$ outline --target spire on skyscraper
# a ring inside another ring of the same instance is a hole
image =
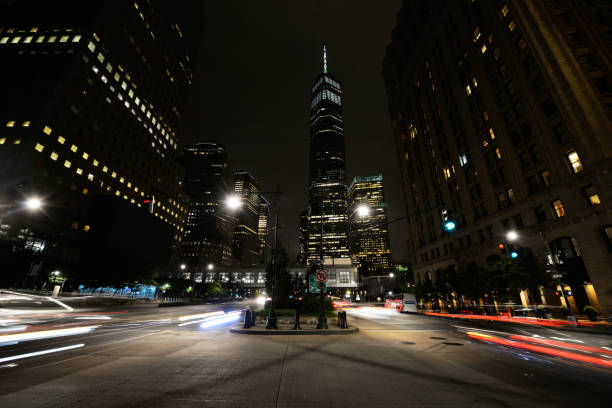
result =
[[[326,47],[327,46],[323,45],[323,73],[327,73],[327,60]]]

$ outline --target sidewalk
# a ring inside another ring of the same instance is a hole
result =
[[[250,328],[243,328],[243,324],[234,326],[230,329],[231,333],[261,335],[341,335],[357,333],[360,330],[355,326],[350,326],[346,329],[342,329],[335,325],[328,324],[329,329],[316,329],[316,325],[310,324],[302,324],[300,330],[293,330],[293,324],[278,324],[279,330],[269,330],[265,328],[265,323],[259,324]]]

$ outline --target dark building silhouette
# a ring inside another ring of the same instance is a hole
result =
[[[90,3],[76,1],[46,2],[26,1],[0,3],[0,59],[4,62],[0,82],[3,96],[0,100],[0,187],[3,204],[0,214],[3,226],[2,238],[11,242],[13,248],[36,248],[37,257],[52,259],[55,268],[79,261],[82,247],[107,217],[96,218],[92,204],[101,197],[115,199],[113,210],[120,212],[122,208],[133,207],[170,226],[173,231],[170,237],[158,237],[169,246],[176,244],[181,236],[186,212],[185,199],[181,186],[182,170],[177,161],[180,123],[187,92],[192,80],[191,67],[200,38],[202,6],[198,1],[178,5],[160,1],[127,2],[101,1]],[[42,211],[24,212],[21,204],[33,196],[43,201]],[[142,204],[147,198],[155,201],[153,206]],[[136,226],[121,225],[128,230]]]
[[[311,98],[309,170],[309,199],[306,256],[309,262],[325,258],[349,258],[347,216],[345,155],[341,85],[327,69],[326,51],[324,46],[324,59],[323,72],[316,77],[313,84]]]
[[[612,260],[612,146],[610,113],[612,106],[611,69],[611,4],[601,1],[477,1],[463,2],[438,0],[426,2],[404,1],[384,63],[384,77],[408,215],[409,242],[416,283],[435,279],[446,270],[484,264],[500,257],[498,244],[508,242],[508,231],[518,232],[514,245],[531,250],[541,264],[546,263],[546,240],[564,263],[558,267],[575,312],[588,303],[609,310],[612,306],[612,278],[609,271]],[[554,293],[540,290],[520,293],[524,302],[558,302]],[[442,233],[441,209],[451,209],[458,228],[451,234]]]
[[[351,256],[359,261],[361,265],[360,272],[362,276],[374,275],[388,273],[391,267],[391,254],[385,196],[383,182],[383,176],[379,174],[372,176],[359,176],[354,178],[348,188],[348,214],[350,230],[349,236]]]
[[[185,264],[184,273],[196,277],[205,272],[210,265],[230,265],[232,261],[232,255],[235,225],[235,211],[229,208],[226,202],[234,193],[234,181],[233,174],[229,166],[227,152],[222,145],[212,141],[205,141],[184,148],[181,159],[186,172],[184,184],[184,189],[190,198],[181,249],[180,264]]]
[[[234,232],[233,253],[234,262],[243,265],[257,265],[261,260],[261,253],[262,247],[259,233],[261,208],[262,203],[259,185],[255,178],[249,173],[245,171],[238,171],[234,173],[234,193],[240,201],[240,207],[235,211],[236,227]],[[262,234],[267,232],[267,218],[266,225],[262,226]]]

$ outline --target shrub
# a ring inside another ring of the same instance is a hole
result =
[[[597,309],[592,306],[585,306],[583,309],[583,313],[592,321],[597,321],[597,320],[599,313]]]

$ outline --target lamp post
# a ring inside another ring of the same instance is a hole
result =
[[[561,274],[558,270],[556,265],[561,263],[557,255],[553,253],[550,246],[545,237],[543,232],[539,231],[540,238],[541,238],[545,246],[545,252],[547,260],[547,272],[549,272],[556,281],[559,286],[568,311],[567,318],[568,321],[574,324],[576,323],[576,319],[572,312],[572,311],[568,296],[565,290],[565,285],[561,279]]]

